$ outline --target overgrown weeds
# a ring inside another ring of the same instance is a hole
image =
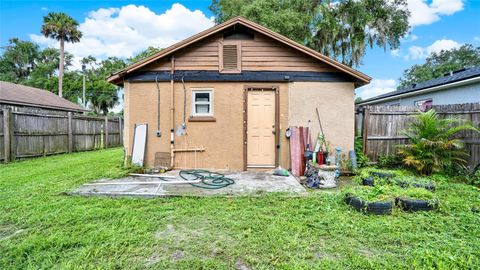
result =
[[[151,199],[65,196],[60,194],[84,183],[107,177],[116,178],[129,173],[123,168],[121,148],[34,159],[0,166],[0,229],[3,239],[0,239],[0,269],[232,269],[239,265],[254,269],[342,269],[402,269],[407,265],[414,269],[476,269],[480,263],[480,214],[472,211],[473,206],[480,206],[479,190],[469,185],[437,180],[438,186],[435,194],[441,202],[439,210],[432,212],[406,213],[395,210],[391,216],[372,216],[359,213],[344,204],[342,192],[315,192],[301,198],[288,198],[274,194],[251,198],[165,198]]]

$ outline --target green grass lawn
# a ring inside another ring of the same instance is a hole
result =
[[[344,204],[340,192],[312,192],[309,196],[300,198],[287,198],[277,195],[268,195],[258,198],[163,198],[153,199],[68,196],[64,193],[84,183],[104,177],[117,177],[127,174],[122,167],[122,149],[106,150],[34,159],[0,166],[0,269],[143,269],[147,268],[172,269],[228,269],[246,267],[253,269],[306,269],[317,268],[382,269],[417,268],[470,269],[480,267],[480,214],[471,212],[471,206],[480,205],[480,193],[476,188],[462,184],[439,184],[437,194],[441,202],[440,209],[434,212],[405,213],[395,209],[393,216],[369,216],[354,211]]]

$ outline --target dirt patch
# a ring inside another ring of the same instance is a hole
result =
[[[368,258],[374,257],[375,255],[375,253],[371,250],[365,247],[363,247],[358,250],[359,254],[360,254],[365,257]]]
[[[15,225],[0,225],[0,241],[5,240],[6,240],[20,234],[26,230],[23,229],[19,229],[14,226]]]
[[[165,230],[159,231],[156,232],[154,238],[157,240],[164,239],[168,238],[174,234],[175,234],[175,229],[173,225],[171,224],[167,224]]]
[[[330,260],[334,260],[339,258],[339,256],[326,253],[327,252],[316,252],[315,254],[315,258],[322,260],[323,259]]]
[[[240,270],[249,270],[252,269],[241,260],[237,260],[235,264],[235,269]]]
[[[160,260],[159,256],[157,255],[153,255],[147,259],[145,263],[145,266],[151,266],[159,262]]]
[[[172,259],[176,261],[184,258],[185,257],[185,253],[184,252],[180,250],[175,250],[177,251],[173,252],[172,257]]]

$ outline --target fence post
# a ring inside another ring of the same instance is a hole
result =
[[[108,118],[106,115],[105,119],[104,130],[104,148],[108,148],[109,143],[109,139],[108,122]]]
[[[3,133],[4,141],[4,160],[6,164],[12,160],[11,151],[12,135],[13,131],[12,128],[12,124],[11,109],[6,107],[3,111],[3,123],[4,129]]]
[[[370,113],[368,108],[366,107],[364,108],[363,117],[363,132],[362,136],[363,142],[363,152],[366,156],[367,154],[367,150],[368,150],[367,146],[368,140],[368,125]]]
[[[123,145],[123,134],[122,121],[122,117],[119,117],[118,121],[119,125],[118,123],[119,133],[119,145]]]
[[[68,152],[71,153],[73,152],[73,138],[72,121],[72,112],[68,112],[67,114],[68,124]]]

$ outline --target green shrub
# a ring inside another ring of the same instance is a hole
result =
[[[433,192],[427,190],[423,188],[417,188],[413,187],[411,188],[401,189],[397,189],[395,192],[396,197],[397,197],[422,200],[431,200],[436,199],[436,197]]]
[[[471,184],[475,186],[480,187],[480,168],[476,170],[476,171],[470,178],[469,184]]]
[[[377,185],[373,187],[367,186],[356,186],[345,190],[343,194],[358,197],[365,201],[369,202],[384,201],[391,201],[397,198],[405,198],[423,200],[437,200],[436,194],[432,192],[423,188],[417,188],[413,187],[409,188],[403,188],[393,185]]]
[[[362,200],[370,202],[381,201],[392,201],[395,197],[395,187],[391,186],[379,186],[372,187],[368,186],[358,186],[350,188],[345,190],[345,195],[349,195],[361,198]]]
[[[409,138],[410,144],[399,146],[399,152],[403,157],[403,162],[406,166],[414,168],[418,173],[428,175],[436,172],[440,172],[448,168],[467,165],[466,159],[468,155],[464,150],[464,144],[462,140],[452,137],[459,132],[469,130],[479,132],[479,130],[463,119],[455,119],[451,118],[445,119],[441,119],[433,109],[428,111],[414,116],[414,121],[410,123],[408,129],[403,133]]]
[[[393,174],[397,177],[398,176],[406,176],[406,173],[409,173],[402,170],[395,170],[381,169],[374,167],[365,167],[367,168],[362,168],[357,171],[355,177],[354,175],[353,179],[356,183],[361,184],[363,179],[370,177],[373,177],[376,181],[380,181],[387,180],[387,184],[392,182],[388,179],[380,178],[374,175],[374,173],[389,173]]]
[[[368,165],[369,160],[367,156],[363,153],[363,142],[362,137],[356,137],[354,143],[354,149],[356,156],[357,160],[357,164],[358,168],[362,168]]]
[[[402,156],[398,155],[380,155],[378,159],[378,163],[377,165],[382,168],[399,168],[403,167],[403,161]]]
[[[425,177],[421,177],[403,176],[399,176],[401,177],[396,177],[395,180],[396,183],[401,183],[399,182],[410,184],[428,184],[434,182],[431,178]]]

